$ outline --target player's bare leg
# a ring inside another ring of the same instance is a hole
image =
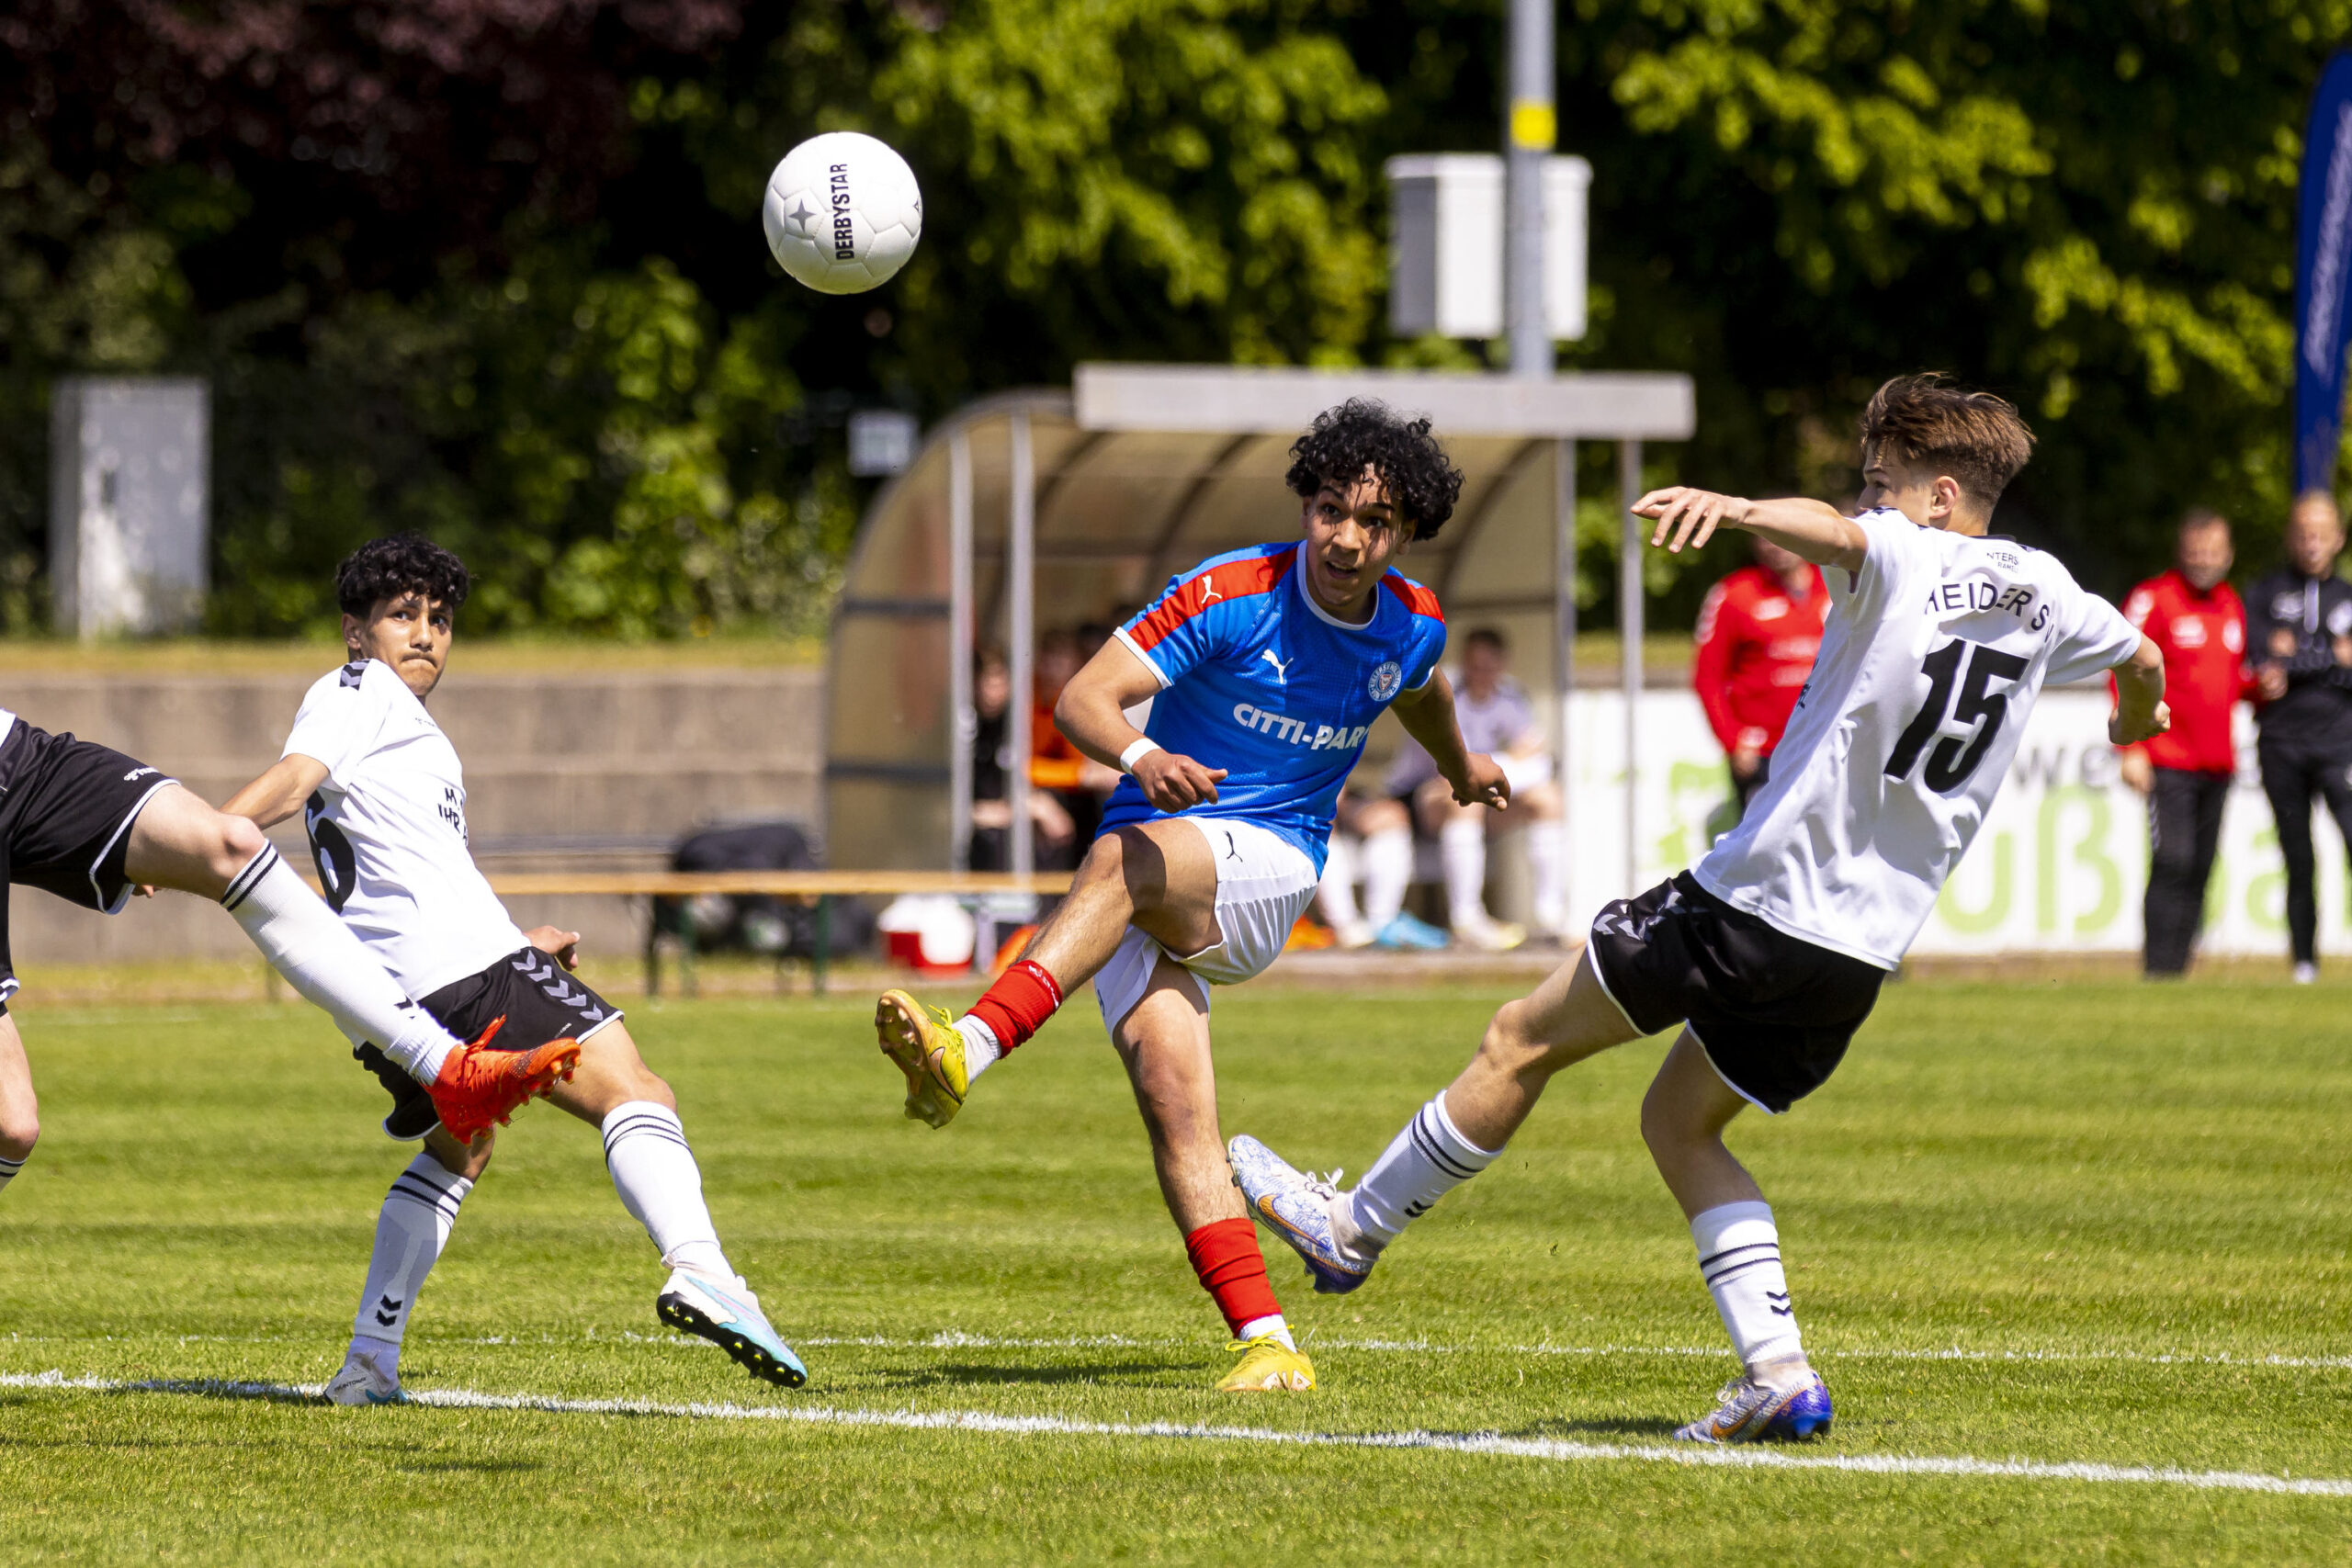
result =
[[[1688,1219],[1724,1204],[1764,1201],[1759,1187],[1722,1140],[1724,1129],[1748,1104],[1712,1068],[1698,1040],[1686,1029],[1669,1050],[1645,1099],[1641,1112],[1641,1133],[1660,1174]]]
[[[345,925],[283,861],[250,818],[221,813],[176,784],[165,784],[139,810],[127,839],[124,874],[133,885],[187,891],[222,902],[274,968],[304,998],[334,1017],[348,1036],[379,1042],[384,1054],[428,1088],[452,1133],[467,1137],[506,1115],[555,1081],[577,1054],[569,1042],[552,1043],[531,1053],[467,1050],[408,998]]]
[[[1492,1016],[1474,1058],[1454,1081],[1419,1111],[1351,1191],[1296,1169],[1255,1138],[1237,1136],[1227,1149],[1233,1170],[1253,1212],[1300,1253],[1320,1293],[1345,1293],[1362,1283],[1381,1251],[1442,1197],[1492,1162],[1533,1108],[1553,1076],[1577,1062],[1641,1036],[1604,990],[1585,952],[1580,951],[1524,998],[1506,1004]]]
[[[1295,1345],[1272,1291],[1252,1225],[1231,1179],[1219,1131],[1208,1014],[1196,980],[1162,954],[1143,998],[1113,1030],[1113,1040],[1129,1076],[1148,1136],[1159,1185],[1200,1281],[1215,1301],[1243,1359],[1218,1385],[1226,1392],[1301,1392],[1314,1387],[1313,1369]]]
[[[1247,1218],[1241,1200],[1230,1179],[1217,1121],[1215,1076],[1207,1015],[1193,982],[1163,955],[1155,967],[1149,990],[1113,1033],[1113,1042],[1127,1071],[1151,1145],[1156,1174],[1172,1218],[1185,1235],[1216,1222]]]
[[[907,1116],[943,1128],[958,1111],[972,1081],[1004,1055],[1030,1039],[1071,991],[1091,980],[1115,953],[1130,927],[1140,930],[1171,953],[1196,954],[1223,940],[1216,918],[1217,871],[1206,834],[1192,820],[1165,819],[1125,827],[1097,839],[1075,875],[1071,891],[1047,919],[1024,953],[961,1019],[923,1006],[901,989],[886,992],[877,1004],[876,1022],[880,1047],[908,1080]]]
[[[1587,953],[1579,951],[1573,960],[1561,965],[1526,998],[1503,1005],[1490,1021],[1473,1060],[1440,1097],[1462,1136],[1486,1148],[1499,1150],[1530,1113],[1553,1076],[1568,1066],[1641,1036],[1600,984]]]
[[[1668,1053],[1642,1105],[1642,1133],[1657,1168],[1689,1222],[1704,1280],[1747,1373],[1722,1390],[1715,1411],[1675,1434],[1685,1440],[1724,1442],[1767,1435],[1808,1437],[1827,1429],[1831,1413],[1827,1391],[1807,1362],[1795,1318],[1771,1211],[1754,1179],[1723,1143],[1723,1132],[1747,1104],[1713,1069],[1700,1041],[1686,1028]]]
[[[625,1026],[616,1021],[579,1043],[580,1061],[571,1079],[557,1082],[548,1097],[562,1110],[601,1129],[611,1177],[626,1208],[648,1231],[670,1273],[656,1303],[661,1320],[719,1344],[756,1375],[788,1387],[805,1382],[806,1370],[776,1335],[720,1247],[703,1199],[699,1170],[676,1114],[674,1094],[644,1063]],[[468,1144],[438,1127],[424,1136],[425,1150],[394,1181],[381,1210],[367,1285],[345,1363],[327,1388],[328,1398],[349,1404],[400,1402],[397,1362],[405,1325],[419,1292],[446,1245],[461,1205],[490,1163],[495,1138],[487,1131]]]
[[[22,1168],[37,1143],[40,1132],[38,1108],[26,1052],[13,1017],[0,1012],[0,1189],[4,1189]]]

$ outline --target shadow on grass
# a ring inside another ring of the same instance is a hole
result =
[[[536,1472],[545,1468],[541,1461],[532,1460],[504,1459],[501,1460],[413,1460],[396,1463],[390,1468],[405,1473],[450,1473],[501,1474]]]
[[[230,1400],[324,1406],[330,1405],[322,1393],[295,1386],[257,1382],[214,1379],[184,1380],[154,1379],[125,1382],[104,1391],[125,1394],[146,1393],[172,1393]]]
[[[1519,1438],[1574,1440],[1580,1438],[1609,1438],[1626,1439],[1668,1439],[1681,1423],[1671,1419],[1629,1417],[1600,1419],[1547,1419],[1500,1431],[1501,1436]]]
[[[1171,1373],[1199,1371],[1197,1365],[1188,1362],[1132,1360],[1032,1367],[989,1366],[955,1363],[898,1371],[884,1370],[867,1375],[876,1387],[903,1389],[951,1386],[1057,1385],[1149,1381]]]

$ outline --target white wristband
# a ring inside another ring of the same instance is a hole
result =
[[[1148,754],[1162,750],[1159,743],[1148,737],[1141,737],[1126,748],[1120,755],[1121,771],[1131,774],[1136,762]]]

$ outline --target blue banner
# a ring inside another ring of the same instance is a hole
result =
[[[2347,310],[2347,285],[2352,285],[2352,52],[2339,52],[2330,60],[2315,92],[2307,130],[2300,194],[2301,211],[2295,294],[2296,357],[2293,397],[2295,490],[2333,490],[2343,420],[2347,339],[2352,336],[2352,310]]]

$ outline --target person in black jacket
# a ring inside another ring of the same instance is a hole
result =
[[[2312,817],[2314,794],[2324,799],[2338,826],[2352,843],[2352,586],[2335,574],[2346,535],[2334,497],[2314,490],[2296,498],[2286,532],[2287,565],[2256,581],[2245,597],[2249,652],[2261,698],[2257,752],[2263,786],[2271,806],[2287,873],[2287,911],[2296,982],[2316,979],[2316,909]]]

